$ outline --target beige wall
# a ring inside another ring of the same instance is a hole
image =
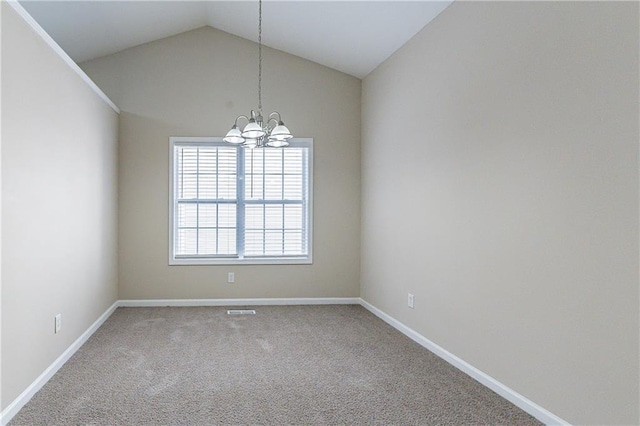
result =
[[[6,407],[85,331],[117,298],[117,207],[116,171],[118,115],[38,36],[6,2],[2,2],[2,314],[2,409]],[[62,313],[62,330],[54,335],[54,315]]]
[[[514,2],[456,2],[363,81],[362,162],[362,297],[438,344],[567,421],[577,424],[635,424],[639,423],[638,363],[639,353],[638,230],[638,3]],[[407,292],[415,293],[415,310],[407,308]]]
[[[122,110],[120,125],[119,183],[119,298],[125,299],[186,298],[297,297],[343,297],[359,295],[360,193],[360,80],[308,61],[271,49],[264,49],[263,76],[263,104],[265,112],[278,110],[295,136],[314,138],[314,264],[287,266],[168,266],[168,157],[170,136],[224,136],[238,114],[247,114],[257,106],[257,44],[211,28],[207,27],[137,47],[80,65]],[[235,284],[226,284],[228,271],[236,272]]]

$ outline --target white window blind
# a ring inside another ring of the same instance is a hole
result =
[[[311,216],[312,140],[293,140],[288,148],[247,149],[227,144],[216,138],[171,138],[172,161],[171,168],[172,201],[170,216],[171,251],[170,264],[251,263],[311,263]]]
[[[237,191],[237,149],[232,147],[194,146],[175,146],[176,196],[175,203],[176,213],[175,255],[182,256],[237,255],[236,241]]]
[[[304,148],[294,148],[246,150],[245,165],[245,238],[244,251],[246,256],[271,256],[304,255],[307,251],[307,243],[304,231],[306,225],[304,207],[306,197]]]

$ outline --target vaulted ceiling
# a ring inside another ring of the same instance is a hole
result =
[[[454,0],[434,1],[263,1],[263,43],[267,46],[287,52],[360,78],[367,75],[445,9]],[[114,1],[110,0],[84,1],[24,1],[19,2],[58,44],[78,63],[111,54],[138,45],[207,25],[250,40],[257,41],[258,1]]]

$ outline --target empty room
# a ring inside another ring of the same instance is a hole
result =
[[[639,173],[640,115],[640,2],[365,1],[1,1],[0,425],[495,425],[640,425],[640,196]]]

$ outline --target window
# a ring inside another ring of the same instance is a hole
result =
[[[288,148],[248,149],[226,143],[220,138],[188,138],[172,137],[170,141],[170,246],[169,263],[173,265],[188,264],[196,265],[245,263],[254,264],[291,263],[311,263],[312,161],[312,139],[292,139]]]

